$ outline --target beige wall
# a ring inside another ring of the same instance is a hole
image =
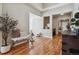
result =
[[[29,31],[29,13],[31,12],[38,15],[40,15],[42,14],[38,11],[28,6],[26,5],[28,4],[16,3],[7,3],[9,4],[5,3],[7,4],[3,4],[3,14],[7,12],[8,12],[9,16],[13,17],[15,19],[13,20],[18,20],[18,23],[17,28],[19,28],[21,32],[21,35],[24,36],[28,35]]]
[[[2,34],[0,30],[0,48],[2,44]],[[2,14],[2,4],[0,2],[0,17]]]
[[[0,17],[2,14],[2,3],[0,3]]]

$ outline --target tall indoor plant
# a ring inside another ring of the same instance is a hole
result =
[[[16,20],[12,20],[14,19],[7,15],[9,14],[6,14],[5,16],[0,16],[0,31],[2,31],[2,39],[4,42],[5,43],[2,42],[1,52],[4,53],[9,51],[10,49],[10,44],[8,43],[8,39],[11,39],[7,37],[12,36],[8,34],[12,33],[11,32],[13,28],[14,30],[15,26],[16,28],[17,22]]]

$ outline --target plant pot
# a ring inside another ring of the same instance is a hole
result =
[[[8,53],[6,52],[10,51],[11,47],[11,45],[8,45],[6,46],[2,46],[1,49],[1,53]]]

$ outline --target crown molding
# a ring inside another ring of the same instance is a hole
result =
[[[29,6],[35,9],[40,11],[41,12],[45,11],[56,8],[63,6],[70,4],[71,3],[64,3],[56,4],[56,5],[45,8],[38,7],[37,5],[34,5],[30,3],[31,4],[26,4]]]

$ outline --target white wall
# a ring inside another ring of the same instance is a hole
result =
[[[29,32],[29,13],[31,12],[38,15],[40,15],[42,14],[38,11],[30,7],[25,4],[19,3],[7,3],[9,4],[5,3],[7,4],[3,4],[3,14],[7,12],[8,12],[8,14],[16,20],[18,20],[18,25],[16,26],[20,29],[21,33],[22,36],[26,36]]]
[[[0,17],[2,14],[2,3],[0,3]]]
[[[0,30],[0,48],[2,44],[2,32]],[[2,3],[0,3],[0,17],[2,14]]]
[[[49,33],[50,34],[46,36],[52,36],[52,30],[53,24],[51,23],[53,23],[52,19],[52,15],[63,13],[64,13],[68,12],[73,11],[73,6],[74,8],[73,4],[69,4],[67,5],[66,5],[56,8],[51,9],[43,12],[43,17],[46,16],[50,16],[50,28],[52,28],[48,30]],[[44,30],[45,33],[48,33],[46,32],[48,31]]]

